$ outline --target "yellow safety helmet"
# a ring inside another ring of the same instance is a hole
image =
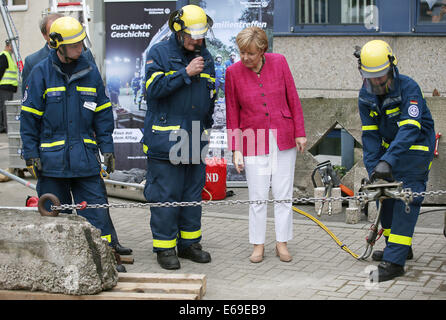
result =
[[[175,11],[170,15],[169,20],[169,27],[172,32],[176,32],[183,31],[188,34],[190,34],[193,39],[200,39],[204,38],[209,28],[211,28],[213,24],[213,20],[207,15],[201,7],[194,5],[186,5],[180,9]]]
[[[49,37],[50,37],[50,47],[57,49],[60,45],[71,44],[77,43],[85,39],[86,35],[85,29],[78,20],[72,17],[67,16],[56,19],[51,25]]]
[[[360,69],[361,73],[364,78],[375,78],[383,76],[388,73],[392,65],[397,65],[397,60],[393,53],[392,49],[387,42],[380,40],[373,40],[366,43],[362,48],[360,52]]]

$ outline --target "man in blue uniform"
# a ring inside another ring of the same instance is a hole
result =
[[[140,72],[135,72],[134,76],[131,81],[131,86],[133,91],[134,99],[134,104],[138,103],[137,102],[138,93],[141,87],[141,77],[139,73]]]
[[[364,163],[372,182],[378,179],[403,181],[403,188],[409,188],[414,192],[420,192],[425,191],[435,146],[435,139],[434,122],[423,95],[417,83],[412,79],[404,75],[399,74],[397,67],[397,60],[391,48],[386,42],[379,40],[372,40],[365,44],[359,52],[354,53],[359,59],[359,68],[364,81],[363,85],[359,93],[359,111],[362,123],[362,135]],[[423,198],[418,196],[410,205],[410,213],[405,213],[405,205],[401,200],[387,199],[383,201],[381,222],[386,240],[386,246],[383,252],[374,252],[373,259],[381,261],[377,270],[371,273],[371,280],[379,282],[389,280],[404,274],[404,267],[406,260],[412,256],[411,248],[412,238]]]
[[[51,26],[54,21],[59,18],[63,17],[64,15],[59,13],[47,14],[40,22],[39,27],[42,35],[45,40],[45,44],[42,48],[26,57],[22,74],[22,94],[23,96],[26,86],[28,77],[32,69],[36,65],[41,61],[48,57],[51,47],[50,49],[49,43],[50,39],[49,35]],[[84,48],[84,53],[88,59],[94,63],[94,59],[92,53],[88,48]]]
[[[62,204],[72,204],[72,194],[76,204],[85,201],[92,204],[102,204],[107,203],[105,184],[100,176],[101,161],[99,151],[103,154],[108,173],[114,171],[114,154],[112,134],[114,127],[111,103],[105,94],[103,82],[96,66],[83,55],[83,40],[86,36],[85,30],[77,20],[71,17],[61,17],[53,22],[50,31],[50,45],[54,50],[50,50],[49,56],[35,66],[28,77],[21,108],[21,136],[23,143],[23,155],[30,172],[38,178],[37,189],[39,197],[47,192],[57,196]],[[113,236],[114,228],[106,208],[98,209],[87,209],[77,212],[101,231],[101,236],[114,247],[118,238]],[[46,206],[48,211],[50,206],[48,202]]]
[[[22,97],[24,94],[25,89],[27,86],[27,81],[32,69],[40,62],[48,57],[51,49],[49,43],[51,40],[49,35],[52,23],[59,18],[64,17],[64,15],[59,13],[47,14],[40,22],[39,27],[42,35],[45,40],[45,44],[42,48],[26,57],[24,67],[22,73]],[[113,247],[118,254],[125,255],[129,255],[132,253],[132,249],[122,246],[119,242],[117,234],[115,229],[113,226],[112,236],[111,234],[112,239]],[[95,64],[94,58],[91,52],[92,51],[85,47],[82,54],[90,61]],[[109,217],[109,210],[107,209]]]
[[[218,53],[215,58],[215,64],[216,92],[216,98],[218,101],[218,96],[220,89],[223,91],[223,95],[224,95],[225,81],[225,75],[226,69],[222,62],[222,56]]]
[[[201,201],[201,193],[205,183],[205,165],[200,157],[205,144],[200,137],[205,128],[211,128],[215,97],[215,73],[213,60],[205,45],[204,37],[212,25],[212,21],[199,6],[188,5],[170,14],[169,25],[173,33],[169,40],[154,45],[148,53],[145,66],[147,101],[147,111],[145,121],[143,147],[148,158],[146,184],[144,193],[148,202]],[[153,237],[153,251],[157,253],[157,260],[161,267],[167,269],[180,269],[179,256],[200,263],[206,263],[211,261],[210,253],[203,251],[199,242],[202,238],[201,227],[201,205],[187,207],[152,207],[150,223]],[[174,248],[178,248],[178,258]]]

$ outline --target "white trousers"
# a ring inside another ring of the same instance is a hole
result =
[[[269,190],[271,186],[273,198],[278,200],[285,199],[291,199],[293,194],[294,171],[297,152],[297,148],[279,151],[273,132],[270,129],[269,140],[269,154],[267,155],[244,157],[244,161],[249,195],[249,200],[265,200],[269,198]],[[292,203],[289,202],[285,203],[274,203],[274,214],[276,241],[281,242],[287,242],[293,238],[293,220],[291,207]],[[265,240],[267,216],[267,204],[250,204],[249,209],[249,242],[252,244],[264,244]]]

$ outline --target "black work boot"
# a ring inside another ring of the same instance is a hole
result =
[[[375,250],[372,255],[372,259],[375,261],[382,261],[383,255],[383,250]],[[413,254],[412,247],[410,247],[407,256],[407,258],[405,259],[409,260],[413,259]]]
[[[404,267],[400,265],[385,261],[383,261],[378,265],[378,269],[371,272],[370,271],[369,277],[371,282],[375,282],[376,281],[381,282],[390,280],[396,277],[404,275]]]
[[[114,247],[113,247],[118,254],[123,255],[131,255],[132,251],[132,249],[125,247],[123,247],[119,242],[117,243],[116,243]]]
[[[178,257],[192,260],[193,261],[199,263],[207,263],[211,261],[211,257],[209,253],[205,251],[202,250],[202,247],[200,243],[195,243],[185,249],[181,250],[178,251]]]
[[[169,249],[157,252],[157,260],[160,266],[165,269],[170,270],[179,269],[180,267],[180,263],[176,254],[175,249],[171,248],[173,249]]]
[[[116,270],[119,272],[125,272],[123,273],[127,272],[125,266],[121,264],[119,264],[116,266]]]

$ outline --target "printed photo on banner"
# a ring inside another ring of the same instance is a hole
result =
[[[106,89],[112,104],[115,123],[114,139],[117,170],[129,170],[133,168],[146,169],[146,157],[143,151],[141,142],[146,110],[146,104],[144,92],[144,70],[146,53],[155,43],[167,39],[170,33],[167,23],[170,13],[176,9],[176,1],[105,1],[106,57],[105,61],[106,77]]]
[[[117,170],[129,170],[135,168],[146,169],[146,157],[142,149],[141,139],[147,107],[145,99],[145,65],[151,61],[145,61],[147,53],[154,44],[167,39],[172,34],[167,24],[170,13],[176,10],[177,1],[127,1],[105,0],[106,28],[106,89],[112,103],[115,122],[114,140]],[[246,27],[257,26],[265,30],[269,38],[270,47],[268,51],[272,51],[273,17],[274,1],[205,0],[188,2],[202,7],[214,22],[213,28],[214,37],[208,37],[205,44],[214,58],[216,77],[216,103],[213,118],[214,122],[209,143],[208,157],[224,157],[228,162],[227,180],[244,183],[245,179],[244,173],[238,174],[233,167],[231,151],[227,149],[225,98],[224,88],[225,84],[225,73],[228,67],[240,59],[238,49],[235,40],[238,33]]]
[[[234,63],[240,60],[238,49],[235,40],[238,33],[246,27],[256,26],[265,30],[268,36],[269,43],[269,47],[268,51],[272,51],[273,39],[273,19],[274,1],[251,1],[229,0],[206,0],[202,1],[190,1],[191,4],[195,4],[201,6],[209,16],[213,18],[214,23],[212,28],[215,38],[207,40],[207,47],[214,58],[216,81],[216,92],[217,96],[213,118],[214,122],[209,145],[209,157],[225,157],[228,163],[227,178],[228,182],[246,181],[244,170],[241,174],[237,173],[232,163],[232,153],[227,148],[226,123],[226,111],[224,87],[225,85],[225,73],[227,68]]]

